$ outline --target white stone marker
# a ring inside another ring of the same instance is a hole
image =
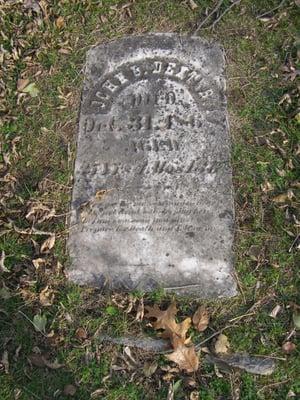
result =
[[[236,287],[232,272],[232,251],[234,216],[230,159],[230,142],[227,120],[223,53],[219,46],[195,37],[180,36],[176,34],[150,34],[130,37],[95,47],[88,52],[86,74],[82,99],[71,211],[70,232],[68,244],[71,261],[68,276],[74,282],[108,288],[112,290],[139,290],[148,291],[158,287],[199,298],[213,298],[236,295]]]

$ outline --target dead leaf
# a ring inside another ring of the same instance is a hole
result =
[[[33,321],[34,329],[35,327],[36,331],[44,333],[45,331],[46,326],[47,322],[47,319],[45,315],[38,314],[34,316]]]
[[[27,93],[32,97],[37,97],[39,93],[39,91],[35,83],[33,82],[34,83],[29,83],[26,87],[22,89],[22,93]]]
[[[40,292],[39,297],[39,299],[42,306],[51,306],[53,303],[55,295],[53,290],[49,289],[49,286],[47,286]]]
[[[9,363],[8,352],[6,349],[3,353],[2,358],[0,362],[0,365],[2,365],[6,374],[10,373],[9,372]]]
[[[123,350],[123,351],[125,355],[130,361],[133,365],[137,365],[137,362],[132,355],[131,351],[129,346],[125,346]]]
[[[278,203],[284,203],[290,200],[294,197],[294,193],[290,190],[287,191],[289,192],[282,194],[281,194],[273,198],[273,202]]]
[[[175,303],[174,302],[170,304],[170,306],[165,311],[161,310],[155,303],[154,307],[146,306],[145,308],[146,312],[145,317],[149,319],[153,318],[157,320],[151,324],[153,325],[153,326],[155,330],[162,329],[166,329],[170,331],[174,331],[176,328],[176,323],[175,318],[177,311],[178,311]]]
[[[199,393],[198,391],[194,391],[192,392],[191,392],[190,396],[190,400],[199,400]]]
[[[276,305],[269,315],[270,317],[275,318],[276,318],[281,309],[281,306],[280,305]]]
[[[195,379],[191,377],[189,377],[185,380],[185,384],[190,387],[193,388],[195,388],[197,385],[197,383]]]
[[[103,398],[102,396],[106,391],[105,389],[101,388],[99,389],[98,389],[91,393],[90,398],[91,396],[91,400],[92,399],[100,398],[100,395],[102,399]]]
[[[299,330],[300,328],[300,315],[299,311],[295,310],[293,314],[293,320],[295,328]]]
[[[193,324],[199,332],[203,332],[207,327],[209,323],[209,316],[208,312],[204,306],[199,306],[199,307],[196,311],[193,317]]]
[[[69,384],[64,387],[63,394],[66,396],[74,396],[77,390],[78,389],[74,386],[75,385]]]
[[[220,334],[215,344],[215,350],[216,354],[227,354],[229,351],[230,345],[227,336],[223,334]]]
[[[87,333],[85,329],[81,327],[77,329],[75,334],[78,339],[83,340],[87,339]]]
[[[259,257],[261,253],[261,247],[256,245],[251,245],[248,251],[248,254],[253,261],[258,261]]]
[[[10,272],[9,269],[7,269],[4,263],[5,263],[5,260],[6,256],[4,250],[2,250],[0,261],[0,273],[3,272]]]
[[[158,365],[157,362],[153,361],[152,362],[148,361],[144,363],[143,372],[146,377],[149,377],[153,375],[157,369]]]
[[[136,315],[135,320],[138,321],[142,321],[144,317],[144,303],[143,299],[144,298],[140,299],[138,306]]]
[[[55,236],[54,234],[45,240],[41,246],[40,252],[43,253],[47,253],[54,247],[55,241]]]
[[[293,352],[296,348],[296,345],[292,342],[290,341],[285,342],[282,346],[282,349],[284,353],[289,354]]]
[[[181,370],[184,370],[189,373],[197,371],[199,367],[199,361],[198,356],[193,345],[188,347],[186,345],[182,344],[178,345],[174,352],[166,355],[166,358],[174,362],[178,365]]]
[[[189,0],[189,3],[190,7],[193,11],[197,9],[198,7],[198,6],[195,2],[194,0]]]
[[[57,51],[61,54],[66,54],[64,55],[69,54],[70,54],[71,51],[68,49],[61,48]]]
[[[186,338],[186,336],[187,332],[191,325],[191,318],[187,318],[179,324],[175,323],[173,327],[172,325],[172,330],[166,329],[161,336],[166,339],[169,338],[173,347],[173,348],[177,349],[176,348],[183,343],[183,344],[187,344],[190,343],[190,338]]]
[[[61,16],[57,18],[55,23],[57,28],[60,29],[62,29],[64,27],[65,23],[64,18]]]
[[[25,87],[29,84],[29,79],[18,79],[17,84],[17,90],[21,92],[22,92]]]
[[[29,205],[29,209],[25,217],[28,221],[33,222],[36,224],[39,224],[54,217],[55,215],[55,210],[54,208],[50,208],[42,204],[38,203],[32,203]]]
[[[33,259],[32,262],[35,268],[38,270],[40,267],[41,266],[46,264],[46,260],[41,258],[36,258],[38,259]]]

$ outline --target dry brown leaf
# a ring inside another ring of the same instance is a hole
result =
[[[78,389],[74,386],[75,385],[69,384],[64,387],[63,394],[66,396],[74,396],[77,390]]]
[[[157,362],[153,361],[146,361],[143,367],[143,372],[144,374],[147,378],[153,375],[157,369],[158,365]]]
[[[181,370],[184,370],[189,373],[197,371],[199,367],[199,360],[194,346],[190,346],[188,347],[183,344],[182,344],[177,347],[173,353],[169,354],[166,355],[166,358],[174,362],[178,365]]]
[[[29,205],[29,209],[25,217],[28,221],[33,222],[35,222],[35,224],[39,224],[54,217],[55,215],[55,210],[54,208],[50,209],[50,208],[42,204],[38,203],[32,203]]]
[[[4,350],[2,357],[0,361],[0,363],[4,368],[5,373],[8,374],[9,374],[9,364],[8,351],[6,350]]]
[[[280,305],[276,305],[273,309],[269,315],[270,317],[275,318],[276,318],[281,309],[281,306]]]
[[[273,202],[278,203],[284,203],[290,200],[294,197],[294,193],[290,190],[288,190],[288,192],[274,197],[273,200]]]
[[[144,303],[143,299],[144,298],[140,299],[138,306],[136,315],[135,320],[138,321],[142,321],[144,317]]]
[[[220,334],[215,344],[215,352],[218,354],[225,354],[229,353],[230,344],[229,343],[227,336],[223,334]]]
[[[189,3],[190,7],[193,11],[197,9],[198,7],[198,6],[195,2],[194,0],[189,0]]]
[[[176,330],[176,323],[175,318],[177,311],[176,304],[173,302],[165,311],[161,310],[155,303],[154,307],[146,306],[145,308],[146,312],[145,317],[149,319],[155,317],[156,321],[152,323],[153,327],[157,330],[159,329],[163,329],[171,331],[171,332]]]
[[[57,51],[61,54],[70,54],[71,50],[63,48],[61,48]]]
[[[36,258],[38,259],[33,259],[32,262],[35,268],[38,270],[40,267],[41,266],[46,264],[46,260],[42,258]]]
[[[41,253],[46,253],[50,251],[54,246],[55,242],[55,235],[51,235],[50,237],[45,240],[41,246],[41,250],[40,248]]]
[[[290,341],[285,342],[282,346],[282,349],[284,353],[289,354],[293,352],[296,348],[296,345],[292,342]]]
[[[65,23],[64,18],[61,16],[57,18],[55,23],[56,23],[57,28],[60,29],[64,27]]]
[[[83,340],[87,339],[87,333],[85,329],[81,327],[77,329],[75,334],[78,339]]]
[[[90,398],[91,396],[91,400],[92,399],[100,398],[100,395],[102,399],[103,398],[102,396],[106,391],[106,389],[101,388],[99,389],[98,389],[91,393]]]
[[[18,79],[17,84],[17,90],[21,92],[29,83],[29,79]]]
[[[166,339],[169,338],[174,349],[175,349],[183,343],[186,344],[190,343],[190,338],[186,338],[186,336],[187,332],[191,325],[191,318],[186,318],[185,320],[178,324],[176,323],[172,326],[172,330],[166,329],[161,336]]]
[[[42,306],[51,306],[53,303],[55,295],[54,296],[54,291],[49,288],[49,286],[47,286],[40,292],[39,297],[39,299]]]
[[[199,307],[196,311],[193,317],[193,324],[199,332],[203,332],[207,327],[209,323],[209,315],[207,309],[203,306],[199,306]]]
[[[198,391],[194,391],[192,392],[191,392],[190,396],[190,400],[199,400],[199,393]]]
[[[1,254],[0,261],[0,273],[3,272],[9,272],[9,268],[8,270],[5,265],[5,260],[6,256],[4,251],[3,249]]]

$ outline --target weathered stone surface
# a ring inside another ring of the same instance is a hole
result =
[[[195,37],[180,36],[175,34],[150,34],[136,37],[130,37],[93,48],[88,55],[80,118],[68,247],[71,259],[71,265],[68,272],[70,279],[78,283],[124,290],[151,290],[158,286],[201,298],[235,295],[236,289],[232,274],[232,249],[234,216],[230,161],[230,147],[224,90],[224,61],[222,51],[218,46]]]

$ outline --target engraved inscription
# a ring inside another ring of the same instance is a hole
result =
[[[101,78],[101,83],[98,83],[86,100],[86,107],[95,112],[104,113],[109,112],[113,99],[123,90],[128,86],[139,80],[149,80],[166,79],[184,84],[198,99],[205,99],[213,94],[212,88],[208,88],[203,79],[203,74],[201,70],[197,70],[190,66],[186,65],[179,60],[151,59],[145,59],[137,63],[127,63]],[[150,94],[138,95],[132,94],[128,100],[130,105],[134,107],[152,103],[153,104],[160,105],[164,103],[169,104],[174,104],[176,100],[176,94],[170,91],[166,93],[158,92]]]

